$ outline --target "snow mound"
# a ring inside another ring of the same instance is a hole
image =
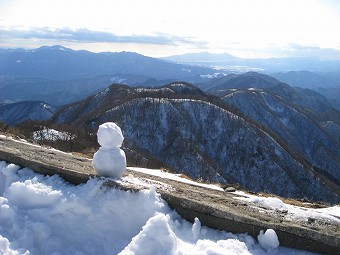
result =
[[[36,178],[33,178],[33,180],[27,180],[23,182],[17,182],[13,183],[8,189],[6,193],[7,197],[11,200],[13,204],[18,206],[19,208],[34,209],[32,208],[46,207],[50,206],[56,203],[62,196],[62,192],[58,190],[54,190],[49,186],[42,183],[37,182]],[[23,193],[26,196],[22,196]]]
[[[177,240],[176,235],[171,229],[169,223],[169,216],[162,214],[157,214],[149,219],[145,225],[142,230],[137,236],[133,238],[131,242],[119,255],[138,255],[161,254],[168,255],[176,254],[177,244]]]
[[[279,242],[278,237],[276,233],[273,229],[267,229],[265,233],[261,230],[259,235],[258,236],[258,241],[260,245],[264,250],[269,251],[270,251],[279,247]]]
[[[246,243],[236,239],[230,239],[226,240],[219,240],[216,242],[209,240],[200,240],[197,242],[196,249],[195,248],[196,252],[191,253],[189,252],[186,254],[200,254],[227,255],[225,254],[232,255],[243,255],[260,254],[262,253],[257,253],[257,250],[252,252],[248,250],[247,245]]]
[[[266,207],[273,209],[282,210],[287,210],[288,208],[287,204],[284,203],[281,199],[274,197],[256,197],[254,196],[250,201],[250,202]]]

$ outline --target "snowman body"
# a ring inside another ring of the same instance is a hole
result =
[[[117,178],[121,178],[124,173],[126,169],[126,157],[124,151],[120,149],[121,146],[124,139],[120,128],[115,123],[111,122],[107,122],[99,126],[97,134],[97,138],[98,142],[101,146],[98,151],[94,154],[92,163],[94,167],[101,176],[112,177]]]

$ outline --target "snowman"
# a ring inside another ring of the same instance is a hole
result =
[[[126,169],[126,157],[124,151],[120,149],[121,146],[124,139],[122,132],[119,126],[112,122],[108,122],[99,126],[97,134],[97,138],[98,142],[101,146],[98,151],[94,154],[92,163],[94,167],[100,175],[104,176],[117,178],[121,178]]]

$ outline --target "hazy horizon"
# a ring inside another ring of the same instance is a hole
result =
[[[37,48],[44,45],[60,45],[77,50],[82,49],[94,52],[111,52],[130,51],[153,57],[160,57],[200,52],[221,53],[227,53],[240,58],[303,57],[315,57],[325,59],[340,59],[340,27],[340,2],[332,0],[323,1],[319,0],[259,0],[221,1],[217,0],[191,1],[176,1],[167,2],[152,0],[140,1],[134,0],[118,1],[100,0],[96,1],[36,0],[28,1],[18,0],[6,1],[0,1],[0,48]]]

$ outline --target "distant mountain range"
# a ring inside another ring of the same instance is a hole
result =
[[[60,46],[43,47],[33,50],[15,49],[0,49],[0,103],[15,102],[29,100],[34,100],[43,101],[53,105],[63,105],[83,99],[107,87],[113,83],[119,83],[140,86],[157,86],[164,85],[176,80],[201,83],[206,81],[217,71],[210,68],[176,64],[130,52],[110,53],[111,52],[98,53],[94,53],[86,51],[77,51]]]
[[[43,101],[53,105],[63,105],[83,99],[107,87],[113,83],[126,84],[132,86],[160,86],[175,81],[184,81],[194,83],[204,90],[209,91],[209,87],[218,86],[219,78],[229,79],[236,75],[239,71],[256,70],[254,63],[266,63],[282,72],[286,67],[275,64],[279,59],[255,60],[247,60],[234,57],[228,54],[197,53],[181,55],[163,59],[163,60],[152,58],[129,52],[111,53],[94,53],[86,51],[77,51],[56,45],[49,47],[45,46],[34,50],[14,49],[0,49],[0,103],[6,103],[31,100]],[[306,71],[293,71],[285,73],[272,73],[273,77],[292,86],[313,88],[326,96],[334,106],[340,109],[340,101],[337,92],[336,86],[339,86],[340,73],[329,68],[327,73],[314,73]],[[303,60],[317,67],[316,61],[308,62],[308,58],[296,61],[291,59],[283,59],[287,62],[297,64],[300,70],[305,65],[298,65]],[[221,70],[213,69],[204,65],[213,66],[215,62],[224,63]],[[178,64],[168,61],[170,59],[184,64]],[[236,74],[231,74],[228,70],[236,71]],[[318,87],[328,87],[327,91]],[[231,63],[239,60],[243,63]],[[250,64],[247,68],[241,66]],[[226,70],[225,66],[229,66]]]
[[[248,88],[263,88],[272,87],[282,82],[272,77],[262,74],[255,72],[248,72],[246,73],[237,75],[235,74],[229,74],[221,78],[217,78],[213,79],[205,84],[201,89],[211,92],[221,90],[239,88],[237,89]]]
[[[201,74],[209,74],[214,72],[211,68],[203,67],[196,67],[171,63],[162,60],[144,56],[133,52],[125,52],[113,53],[109,52],[95,53],[82,50],[77,51],[57,45],[49,47],[45,46],[37,49],[31,50],[13,49],[15,50],[0,50],[0,76],[13,77],[36,77],[54,80],[67,80],[83,78],[91,78],[105,75],[123,74],[142,75],[161,80],[164,79],[176,79],[185,80],[191,82],[202,81]]]
[[[217,54],[202,52],[200,53],[194,53],[179,55],[165,57],[161,59],[175,63],[195,65],[203,66],[216,67],[234,72],[260,71],[268,73],[308,70],[314,72],[322,72],[339,71],[340,60],[322,60],[315,58],[300,57],[292,58],[278,58],[256,59],[252,59],[238,58],[227,53]]]
[[[340,111],[340,86],[336,86],[336,87],[325,88],[319,87],[320,88],[315,88],[314,90],[324,95],[335,108]]]
[[[269,75],[276,78],[281,81],[296,87],[309,88],[320,88],[333,87],[340,86],[340,65],[339,70],[331,72],[320,73],[316,73],[308,71],[292,71],[284,73],[280,72],[281,73],[275,73]]]
[[[320,73],[315,73],[307,71],[292,71],[284,73],[274,73],[270,75],[276,78],[281,81],[286,83],[292,86],[304,88],[310,88],[324,95],[331,103],[336,109],[340,110],[340,69],[336,71]]]

